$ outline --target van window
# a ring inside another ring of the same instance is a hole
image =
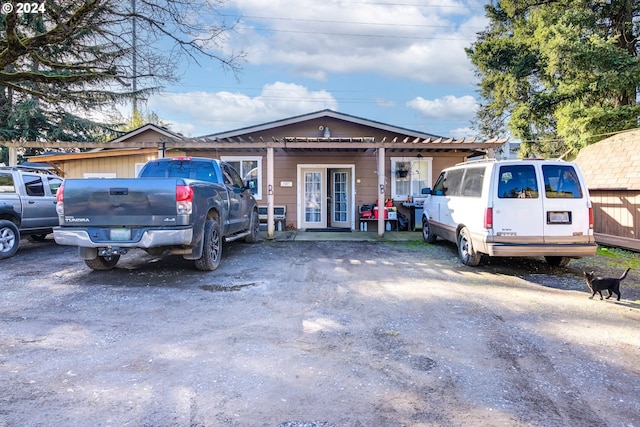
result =
[[[467,169],[465,174],[464,179],[461,190],[462,190],[462,196],[469,197],[481,197],[482,193],[483,179],[485,170],[484,166],[479,168],[471,168]]]
[[[538,198],[538,188],[535,170],[533,165],[506,165],[500,167],[499,171],[498,198]]]
[[[434,185],[432,192],[433,195],[444,195],[444,185],[446,174],[446,172],[442,172],[437,179]]]
[[[437,185],[440,184],[436,190],[442,190],[442,195],[449,196],[461,196],[461,185],[464,172],[464,169],[454,169],[445,172],[438,180]]]
[[[544,178],[545,188],[545,194],[547,198],[582,198],[583,196],[576,170],[570,165],[543,165],[542,169]]]

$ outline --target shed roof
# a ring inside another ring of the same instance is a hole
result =
[[[618,134],[584,148],[580,151],[575,161],[579,166],[585,178],[588,189],[611,189],[640,190],[640,143],[640,128],[634,130]]]

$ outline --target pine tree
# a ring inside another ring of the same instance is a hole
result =
[[[636,102],[636,91],[640,77],[637,44],[638,29],[634,27],[634,20],[640,13],[640,4],[626,0],[612,0],[608,2],[573,0],[531,3],[523,0],[502,0],[485,7],[490,25],[467,52],[481,80],[480,84],[481,108],[476,118],[478,127],[485,136],[494,136],[509,131],[514,138],[522,140],[523,155],[557,156],[565,153],[574,154],[582,147],[606,137],[614,132],[638,127],[640,108]]]
[[[238,74],[243,53],[218,56],[208,47],[233,27],[218,19],[217,8],[224,0],[187,1],[183,0],[147,1],[95,0],[47,0],[36,13],[19,14],[15,12],[0,14],[0,140],[37,141],[43,140],[92,141],[112,136],[115,126],[110,119],[90,120],[89,112],[100,111],[107,118],[117,103],[125,103],[158,90],[165,84],[178,79],[176,63],[196,60],[204,56],[218,61],[222,67]]]

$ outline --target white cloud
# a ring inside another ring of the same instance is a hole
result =
[[[324,109],[337,109],[337,101],[328,91],[312,91],[300,85],[280,82],[264,85],[260,94],[254,97],[239,93],[233,93],[225,91],[213,92],[162,93],[151,96],[147,104],[149,109],[157,113],[161,119],[172,118],[170,125],[171,130],[191,136],[196,136],[234,129]]]
[[[460,97],[449,95],[438,99],[430,100],[418,97],[408,102],[407,106],[419,112],[424,118],[433,119],[462,120],[470,119],[474,116],[478,109],[478,103],[474,97],[469,95]]]
[[[481,6],[464,1],[446,0],[436,5],[364,3],[352,4],[332,1],[320,2],[313,0],[283,0],[275,2],[260,0],[235,0],[228,3],[244,16],[236,34],[230,34],[224,49],[228,52],[242,48],[248,52],[247,61],[252,65],[284,65],[307,77],[324,80],[329,73],[346,73],[373,72],[379,75],[407,78],[428,83],[471,83],[474,79],[471,65],[464,51],[473,41],[474,35],[486,25]]]

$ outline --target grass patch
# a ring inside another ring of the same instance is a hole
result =
[[[612,247],[599,246],[597,250],[596,255],[611,259],[612,260],[623,261],[631,268],[637,269],[640,265],[640,254],[630,251],[618,248]]]

